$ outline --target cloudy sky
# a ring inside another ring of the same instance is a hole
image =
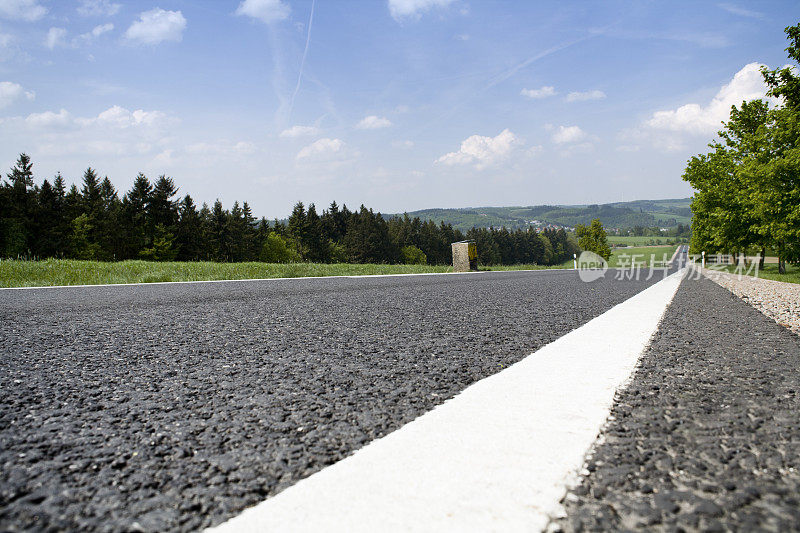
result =
[[[32,155],[37,181],[61,171],[68,181],[78,181],[89,164],[125,192],[139,170],[152,178],[166,173],[199,202],[248,200],[257,216],[286,216],[294,202],[365,204],[387,213],[435,207],[594,203],[689,196],[691,190],[679,179],[687,159],[705,148],[732,105],[764,94],[758,65],[783,66],[786,62],[784,27],[800,21],[800,4],[793,2],[654,2],[650,1],[540,2],[469,0],[147,0],[0,0],[0,166],[5,173],[21,151]]]

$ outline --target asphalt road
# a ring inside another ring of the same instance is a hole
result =
[[[588,474],[565,498],[567,517],[552,524],[552,529],[571,531],[626,531],[640,529],[663,531],[800,531],[800,338],[710,280],[684,280],[629,386],[617,396],[610,423],[587,466]]]
[[[662,278],[613,280],[613,271],[594,283],[582,283],[574,270],[461,275],[185,284],[0,291],[0,530],[192,530],[219,523],[424,413],[474,382],[499,371]]]

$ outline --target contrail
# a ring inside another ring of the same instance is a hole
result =
[[[299,90],[303,74],[304,66],[309,47],[314,12],[316,0],[312,0],[311,12],[310,13],[308,25],[307,37],[299,71],[296,85],[290,101],[288,116],[290,119],[293,109],[294,102]]]

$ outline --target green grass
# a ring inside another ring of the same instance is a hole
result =
[[[678,246],[673,245],[671,246],[623,248],[613,250],[612,255],[609,261],[609,267],[614,268],[621,267],[623,268],[631,266],[631,261],[635,260],[636,264],[645,267],[649,266],[652,254],[657,262],[670,259]]]
[[[655,245],[659,245],[659,240],[661,245],[666,245],[676,243],[676,237],[662,237],[634,236],[620,236],[608,235],[608,243],[614,245],[639,246],[646,246],[651,244],[651,240],[655,242]]]
[[[106,262],[50,259],[41,261],[0,260],[0,287],[142,283],[184,281],[225,280],[326,276],[393,274],[449,272],[453,269],[447,266],[355,264],[329,264],[307,263],[274,264],[253,262],[242,263],[186,262],[158,262],[136,261]]]
[[[479,270],[505,271],[518,270],[537,270],[573,268],[574,264],[572,259],[571,259],[560,264],[552,265],[525,264],[505,265],[480,266]]]
[[[187,262],[152,262],[135,260],[116,262],[108,262],[48,259],[42,261],[0,260],[0,287],[24,287],[164,282],[282,278],[331,276],[403,274],[418,273],[441,273],[452,272],[452,266],[366,264],[335,264],[301,263],[276,264],[253,262],[241,263]],[[557,268],[571,268],[572,261],[550,267],[535,265],[518,265],[482,267],[482,270],[511,270]]]
[[[760,278],[792,283],[800,283],[800,266],[788,264],[786,266],[786,274],[778,274],[778,264],[766,264],[763,269],[759,269],[757,278]],[[736,266],[732,265],[728,265],[723,270],[736,274]],[[748,275],[754,275],[754,272],[750,271]],[[742,273],[748,273],[746,268]]]

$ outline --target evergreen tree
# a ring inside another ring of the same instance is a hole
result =
[[[329,259],[329,245],[328,240],[325,235],[322,222],[316,211],[315,205],[311,203],[308,208],[306,215],[305,232],[302,244],[306,254],[305,259],[314,262],[327,262]]]
[[[229,213],[224,209],[221,202],[218,198],[215,202],[210,214],[210,241],[212,245],[213,260],[218,261],[230,261],[231,255],[231,251],[229,248],[229,240],[227,236]]]
[[[179,204],[179,218],[177,226],[175,245],[178,251],[176,259],[180,261],[194,261],[202,258],[204,245],[203,238],[204,232],[202,227],[200,215],[197,210],[193,200],[188,193]]]
[[[160,175],[153,186],[148,207],[148,212],[150,223],[153,228],[157,225],[162,224],[169,232],[173,229],[177,222],[178,218],[178,202],[172,198],[177,194],[178,190],[171,178]]]
[[[33,243],[29,242],[33,232],[33,218],[36,202],[33,178],[32,163],[28,154],[22,153],[7,176],[9,182],[4,186],[3,203],[3,210],[0,216],[3,250],[5,256],[10,257],[29,255]]]
[[[122,223],[125,242],[125,257],[130,258],[138,257],[141,251],[149,247],[152,241],[148,215],[153,187],[145,175],[139,173],[134,180],[131,190],[123,196],[122,207]]]

